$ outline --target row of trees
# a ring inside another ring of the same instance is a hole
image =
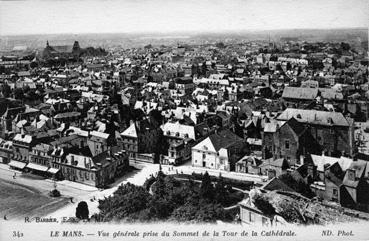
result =
[[[115,221],[119,220],[130,221],[161,221],[166,220],[182,222],[214,222],[217,220],[230,221],[234,218],[226,212],[222,207],[235,204],[243,198],[243,194],[238,193],[238,198],[235,198],[231,188],[226,186],[221,176],[214,186],[207,172],[203,176],[200,184],[191,179],[187,181],[180,181],[171,176],[166,176],[160,171],[156,177],[152,177],[147,182],[146,188],[133,185],[129,183],[120,186],[114,195],[99,201],[99,205],[100,213],[93,217],[99,221]]]

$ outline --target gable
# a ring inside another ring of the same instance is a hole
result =
[[[194,149],[202,151],[206,151],[217,152],[213,145],[213,144],[208,136],[207,138],[199,143],[195,146],[192,148]]]

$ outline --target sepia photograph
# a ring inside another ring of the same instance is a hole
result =
[[[194,240],[369,240],[369,52],[368,48],[369,2],[364,0],[56,0],[0,0],[0,241],[27,240]]]

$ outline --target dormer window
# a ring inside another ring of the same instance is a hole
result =
[[[329,124],[333,124],[333,119],[329,117],[327,120],[327,121]]]

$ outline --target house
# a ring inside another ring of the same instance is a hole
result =
[[[101,152],[100,154],[93,156],[88,147],[86,147],[81,149],[77,148],[68,149],[65,158],[58,159],[53,165],[58,165],[61,171],[62,177],[67,180],[81,183],[92,186],[103,188],[113,182],[118,173],[122,173],[122,169],[127,168],[129,164],[127,155],[116,147],[113,148],[109,151]]]
[[[217,110],[216,115],[219,117],[222,129],[223,128],[230,128],[232,125],[231,119],[231,115],[227,114],[227,112],[225,111],[218,111]]]
[[[187,139],[183,140],[179,140],[178,142],[170,142],[169,145],[168,150],[168,154],[164,156],[163,157],[160,161],[161,164],[166,164],[177,165],[191,158],[191,148],[195,143],[196,142],[192,139]]]
[[[195,83],[194,85],[193,81],[191,77],[182,77],[175,80],[175,89],[181,93],[182,94],[187,95],[191,95],[195,88]]]
[[[123,146],[130,158],[130,159],[139,160],[147,162],[154,162],[156,158],[154,154],[157,150],[157,145],[163,133],[159,126],[149,118],[138,121],[130,123],[132,124],[125,130],[121,134],[122,139],[118,145]]]
[[[249,197],[238,204],[240,208],[240,219],[243,224],[254,225],[260,225],[264,226],[271,227],[281,226],[287,223],[282,217],[275,213],[268,212],[263,205],[259,203],[256,197],[258,194],[256,193],[261,191],[254,189],[250,191],[250,197]]]
[[[28,164],[31,150],[34,143],[32,136],[21,133],[22,134],[16,134],[14,138],[13,139],[13,155],[10,162],[9,161],[9,166],[10,166],[17,169],[22,169]]]
[[[303,124],[312,137],[314,138],[326,155],[333,156],[340,156],[343,154],[353,156],[356,152],[354,140],[354,121],[350,118],[346,118],[341,112],[334,112],[300,109],[288,108],[280,114],[276,119],[282,121],[287,121],[292,118],[295,118],[299,123]]]
[[[316,173],[314,176],[314,180],[320,181],[324,181],[325,177],[325,172],[327,167],[332,166],[336,163],[337,163],[342,171],[345,172],[349,167],[353,161],[353,160],[354,159],[341,156],[340,158],[326,156],[324,155],[316,155],[312,154],[309,156],[309,160],[311,160],[314,167],[315,167]]]
[[[279,126],[278,122],[274,122],[266,123],[264,127],[263,138],[263,157],[268,158],[272,156],[274,159],[281,158],[286,158],[288,161],[290,166],[300,165],[304,164],[300,162],[300,156],[304,155],[308,153],[317,153],[321,152],[318,145],[305,126],[292,117],[288,121],[279,123],[283,125]]]
[[[51,162],[52,164],[52,157],[51,155],[53,151],[53,147],[50,145],[42,143],[40,143],[33,147],[32,146],[32,150],[30,153],[30,157],[29,162],[26,167],[28,169],[32,171],[33,173],[45,176],[48,174],[47,171],[51,166],[52,168]]]
[[[0,163],[7,164],[11,161],[11,157],[13,156],[13,145],[12,141],[8,141],[2,140],[0,142]]]
[[[292,87],[285,87],[283,91],[282,97],[283,99],[287,104],[287,106],[298,103],[305,103],[310,102],[315,100],[318,95],[318,89],[316,88],[310,88]]]
[[[260,175],[261,173],[259,165],[263,163],[262,162],[261,160],[254,156],[251,156],[247,155],[243,157],[235,164],[235,172],[243,173],[247,173],[251,174]]]
[[[353,208],[365,211],[369,211],[369,200],[368,191],[369,193],[368,175],[369,165],[367,161],[361,160],[354,160],[346,171],[342,184],[340,187],[340,201],[341,205],[346,207]]]
[[[225,130],[218,132],[211,135],[196,145],[192,149],[192,166],[199,167],[204,167],[214,169],[226,170],[230,171],[234,170],[235,163],[237,159],[237,155],[241,153],[244,145],[243,140],[235,134],[228,130]]]
[[[88,138],[87,143],[91,151],[94,155],[97,155],[108,150],[109,144],[109,139],[110,135],[109,134],[97,131],[91,131],[90,134],[90,138]]]
[[[2,114],[1,121],[1,126],[3,126],[2,131],[2,135],[4,136],[9,133],[14,131],[13,128],[13,121],[19,113],[23,113],[25,111],[26,107],[16,107],[10,108],[8,107],[3,115]]]
[[[260,172],[262,175],[266,175],[272,177],[277,177],[281,175],[286,173],[290,166],[289,162],[285,158],[281,158],[275,159],[271,158],[266,160],[261,164],[259,165],[260,171]]]
[[[168,153],[165,157],[160,160],[162,164],[178,164],[183,162],[191,158],[191,147],[196,143],[195,140],[197,140],[195,133],[195,129],[194,126],[187,125],[181,124],[178,121],[174,123],[168,122],[161,126],[165,140],[169,144]]]

